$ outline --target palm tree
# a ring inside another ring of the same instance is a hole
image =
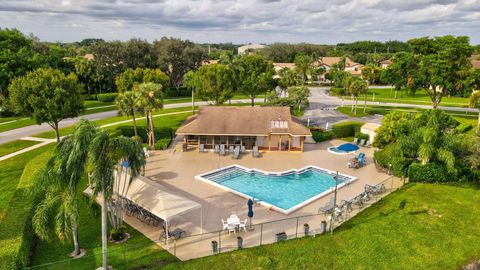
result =
[[[472,108],[476,108],[480,110],[480,91],[475,91],[471,96],[469,100],[469,106]],[[480,111],[479,113],[477,125],[477,134],[479,134],[480,136]]]
[[[188,71],[184,76],[184,83],[187,88],[187,89],[191,89],[192,107],[192,113],[194,113],[196,111],[194,110],[195,106],[195,85],[194,81],[195,77],[195,72],[193,71]]]
[[[108,205],[111,201],[114,194],[113,186],[114,184],[114,170],[123,163],[128,165],[130,172],[129,182],[138,175],[145,164],[145,158],[141,144],[131,138],[123,137],[110,138],[108,131],[99,131],[95,137],[91,142],[88,153],[93,193],[96,198],[99,195],[101,199],[102,253],[102,261],[103,269],[108,269],[107,250],[107,211]]]
[[[84,173],[87,154],[88,144],[95,134],[95,126],[90,122],[82,120],[81,124],[75,128],[71,136],[64,138],[56,147],[52,157],[49,161],[46,167],[41,173],[32,190],[33,194],[38,196],[41,195],[41,199],[36,209],[32,219],[33,228],[37,235],[43,239],[49,239],[53,231],[60,240],[68,239],[71,233],[73,239],[74,249],[70,256],[78,256],[81,252],[78,237],[78,223],[77,186]]]
[[[366,92],[367,90],[367,86],[366,82],[361,79],[357,77],[348,77],[345,82],[345,86],[347,93],[351,95],[352,97],[352,113],[353,111],[356,116],[356,111],[358,102],[358,98],[360,94]]]
[[[160,84],[150,83],[143,83],[138,85],[139,99],[139,105],[146,113],[148,129],[148,146],[153,147],[155,143],[155,139],[153,119],[153,111],[163,108],[163,97]]]
[[[127,91],[123,93],[119,93],[118,97],[116,99],[116,104],[121,114],[124,114],[132,117],[134,132],[135,137],[139,136],[138,135],[136,121],[135,114],[138,110],[138,102],[139,96],[137,92],[133,91]]]

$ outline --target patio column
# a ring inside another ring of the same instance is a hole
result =
[[[303,136],[299,138],[301,139],[300,140],[301,152],[303,152],[304,148],[304,138],[306,137]]]
[[[281,146],[282,148],[282,135],[279,135],[278,150],[281,151],[282,151]]]
[[[290,134],[288,140],[289,146],[288,147],[288,151],[291,151],[291,144],[292,140]]]
[[[268,144],[269,146],[268,147],[270,152],[271,150],[271,135],[269,135],[268,138]]]

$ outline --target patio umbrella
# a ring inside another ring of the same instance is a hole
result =
[[[252,221],[251,220],[254,215],[253,208],[253,200],[251,199],[249,199],[247,203],[248,207],[248,211],[247,216],[249,217],[250,221],[250,229],[252,225]]]

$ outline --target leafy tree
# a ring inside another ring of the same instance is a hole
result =
[[[302,84],[303,85],[307,79],[308,75],[308,71],[312,68],[312,65],[314,61],[314,59],[312,56],[301,53],[300,53],[295,56],[295,65],[297,69],[301,76]]]
[[[274,69],[272,63],[264,59],[262,56],[254,54],[248,54],[250,55],[245,55],[237,59],[235,66],[238,72],[239,85],[238,86],[240,91],[246,95],[251,99],[251,105],[253,108],[255,98],[259,95],[273,89],[274,80],[273,79]]]
[[[158,59],[157,61],[160,69],[166,73],[170,80],[171,85],[176,89],[178,97],[180,94],[180,89],[185,73],[191,70],[195,70],[200,67],[207,57],[206,51],[201,47],[188,40],[182,40],[180,39],[163,37],[160,41],[155,41],[154,44]]]
[[[0,27],[0,96],[8,97],[9,95],[7,90],[10,83],[14,78],[25,75],[29,71],[33,70],[41,66],[40,56],[32,50],[32,41],[24,36],[21,32],[15,29],[7,29],[9,28],[1,29]]]
[[[280,70],[279,75],[278,85],[284,89],[286,89],[289,87],[294,86],[298,84],[300,80],[297,73],[292,70],[288,68],[282,68],[284,69]]]
[[[392,64],[386,69],[384,75],[386,81],[390,84],[394,86],[395,92],[395,98],[397,98],[397,92],[400,90],[403,98],[403,92],[402,90],[407,88],[410,89],[410,94],[414,96],[416,89],[420,86],[418,74],[418,70],[419,60],[420,56],[416,56],[412,53],[406,52],[401,52],[396,54],[393,58]]]
[[[127,92],[119,93],[115,101],[120,113],[123,114],[127,115],[132,117],[134,132],[135,137],[137,137],[138,136],[136,120],[135,115],[139,110],[139,93],[135,91],[125,91]]]
[[[294,44],[284,43],[273,43],[267,47],[258,51],[257,53],[262,55],[268,60],[273,62],[286,63],[293,63],[295,59],[296,55],[301,54],[310,55],[325,56],[327,51],[328,45],[322,45],[303,43]]]
[[[359,95],[366,92],[368,88],[366,82],[361,79],[361,78],[350,76],[345,80],[345,84],[344,86],[347,93],[352,96],[352,112],[356,115],[357,108]]]
[[[138,102],[138,107],[142,108],[146,114],[148,127],[148,145],[153,148],[156,141],[155,136],[153,118],[153,112],[159,109],[163,109],[163,100],[162,85],[149,82],[150,83],[143,83],[138,85],[134,91],[136,91],[139,93]]]
[[[235,74],[233,70],[229,66],[221,64],[211,64],[202,66],[195,74],[192,83],[197,92],[198,96],[203,100],[208,101],[212,101],[216,105],[223,104],[227,100],[233,97],[233,90],[234,86],[233,83]]]
[[[87,94],[90,95],[94,93],[96,93],[97,84],[96,77],[96,66],[94,62],[83,58],[84,57],[78,57],[72,60],[73,63],[74,61],[75,72],[78,76],[78,80],[84,85],[87,91]]]
[[[300,111],[304,108],[308,107],[309,103],[308,98],[310,96],[310,92],[308,88],[309,87],[303,86],[299,87],[292,87],[288,88],[288,98],[290,98],[293,102],[294,107],[295,107]]]
[[[115,78],[122,73],[127,66],[125,60],[126,59],[125,52],[125,48],[123,43],[119,41],[114,41],[112,42],[98,42],[91,46],[91,52],[94,56],[93,63],[95,67],[95,75],[94,77],[98,93],[109,92],[115,91]]]
[[[476,108],[480,110],[480,91],[473,92],[469,100],[469,106],[472,108]],[[480,136],[480,111],[479,113],[477,125],[477,134],[479,134]]]
[[[93,123],[82,120],[82,124],[76,127],[71,135],[63,139],[56,147],[52,157],[47,164],[46,168],[41,171],[31,191],[34,196],[38,196],[40,199],[35,209],[32,219],[33,229],[38,236],[43,239],[50,239],[51,234],[55,233],[60,240],[69,239],[71,234],[73,239],[74,249],[70,256],[77,256],[81,253],[78,237],[78,206],[77,189],[79,181],[84,174],[88,151],[88,146],[95,133],[96,128]]]
[[[152,44],[145,40],[133,38],[129,40],[123,44],[124,48],[124,55],[123,60],[125,67],[133,69],[138,68],[144,68],[155,69],[157,66],[157,56],[154,49]]]
[[[169,84],[169,80],[166,74],[159,69],[141,68],[137,68],[135,69],[127,69],[121,74],[117,77],[115,82],[117,87],[118,92],[123,93],[121,92],[130,91],[134,89],[136,85],[143,83],[148,83],[150,82],[162,85],[162,89],[168,89]]]
[[[381,68],[374,64],[369,64],[365,66],[364,66],[361,71],[362,77],[363,79],[367,80],[370,85],[377,83],[380,79],[380,75],[382,70]]]
[[[62,120],[68,118],[77,117],[84,109],[81,96],[82,86],[78,81],[76,76],[72,73],[66,76],[61,71],[49,68],[45,69],[41,68],[27,74],[14,80],[9,87],[10,95],[10,103],[16,112],[25,116],[32,117],[38,124],[47,123],[54,129],[56,135],[57,141],[60,141],[58,124]]]
[[[102,198],[101,203],[102,246],[102,263],[103,269],[108,269],[107,246],[108,243],[107,238],[107,209],[113,209],[112,204],[112,200],[114,193],[114,171],[123,172],[123,164],[128,164],[127,171],[130,178],[126,179],[129,183],[138,175],[145,164],[145,158],[141,144],[133,139],[122,136],[111,138],[107,131],[103,130],[98,132],[91,142],[88,151],[89,169],[91,177],[93,193],[94,197],[100,196]],[[119,175],[117,172],[117,180]],[[111,224],[114,226],[119,224]]]

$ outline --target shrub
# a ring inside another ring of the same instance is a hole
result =
[[[158,140],[163,138],[167,138],[172,139],[173,135],[173,131],[172,128],[168,127],[163,127],[165,128],[155,128],[154,131],[155,135],[155,139]],[[133,126],[121,126],[116,128],[117,131],[120,131],[123,136],[129,137],[133,137],[134,135],[134,131]],[[138,136],[141,137],[142,141],[145,142],[148,140],[147,132],[147,128],[144,126],[137,126],[137,128]]]
[[[474,127],[471,124],[467,123],[463,123],[459,125],[455,128],[455,131],[458,133],[465,133],[472,129]]]
[[[358,132],[355,132],[355,137],[359,139],[359,140],[363,140],[361,139],[368,141],[369,139],[369,135],[361,132],[360,131],[356,131]]]
[[[51,152],[47,151],[34,158],[26,165],[16,190],[9,205],[5,211],[4,219],[0,222],[0,269],[22,269],[27,266],[31,249],[34,239],[34,233],[31,222],[31,218],[33,215],[33,209],[36,199],[29,195],[27,191],[29,190],[35,179],[36,172],[44,167],[50,156]]]
[[[332,126],[332,130],[337,138],[341,138],[345,137],[354,136],[355,132],[358,132],[363,124],[362,122],[348,121],[350,122],[343,122]]]
[[[326,141],[331,139],[336,135],[331,131],[330,131],[312,130],[311,129],[312,135],[312,137],[316,143]]]
[[[116,93],[105,93],[103,94],[98,94],[97,96],[97,100],[101,102],[113,102],[116,98],[118,94]]]
[[[92,95],[84,95],[84,100],[97,100],[97,96],[94,94],[90,94]]]
[[[140,142],[138,143],[143,143],[143,141],[142,137],[138,136],[132,136],[131,138],[135,141]]]
[[[332,95],[341,96],[345,95],[345,90],[346,89],[342,88],[331,87],[330,92]]]
[[[429,183],[438,182],[448,182],[454,180],[451,174],[448,173],[446,166],[440,163],[429,163],[425,165],[418,163],[412,163],[408,169],[408,173],[409,181],[414,182],[425,182]]]
[[[125,236],[126,230],[127,229],[125,225],[121,225],[117,228],[112,228],[110,231],[110,238],[115,241],[119,241],[123,240]]]
[[[397,149],[395,145],[388,145],[388,146],[374,153],[374,156],[377,164],[386,169],[390,169],[389,168],[391,164],[392,173],[397,176],[404,175],[406,172],[408,167],[413,160],[405,158],[404,156],[399,154]]]
[[[154,149],[157,150],[166,150],[170,144],[172,140],[169,138],[164,138],[157,140],[157,141],[154,146]]]

